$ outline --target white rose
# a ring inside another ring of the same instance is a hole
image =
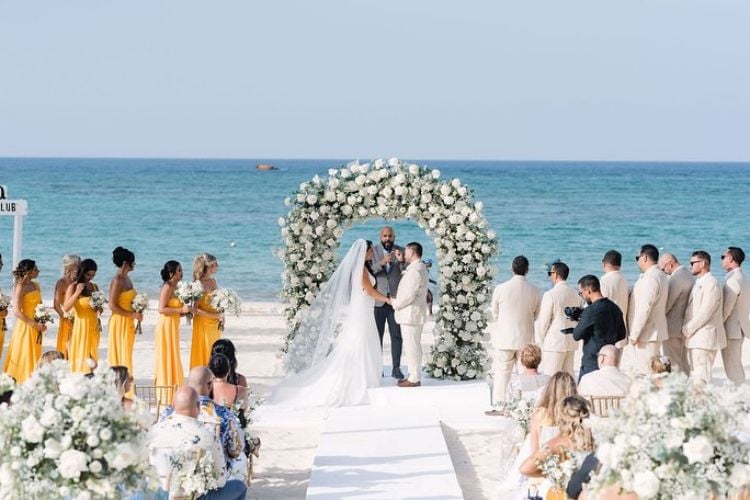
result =
[[[317,203],[318,199],[316,195],[311,195],[307,196],[306,200],[309,205],[313,205]]]
[[[347,169],[345,168],[340,171],[340,176],[345,179],[350,177],[351,176],[351,172]]]
[[[329,169],[328,172],[329,176],[334,177],[339,172],[335,169]]]
[[[138,450],[135,445],[128,443],[119,443],[115,450],[107,454],[107,461],[110,467],[116,470],[122,470],[136,463],[140,460]]]
[[[45,430],[43,426],[39,424],[33,415],[30,415],[22,421],[22,431],[21,433],[24,440],[30,443],[38,443],[42,442]]]
[[[61,444],[57,440],[49,438],[45,441],[43,455],[44,453],[45,458],[55,459],[59,457],[63,450]]]
[[[407,189],[400,185],[396,186],[394,191],[397,196],[402,196],[407,193]]]
[[[77,479],[83,471],[87,470],[87,455],[79,450],[65,450],[60,456],[58,463],[58,471],[63,478],[70,479]]]
[[[7,486],[5,487],[12,485],[16,476],[11,469],[10,465],[7,463],[3,463],[0,467],[0,485]]]
[[[308,187],[308,183],[304,182],[302,183],[301,183],[299,187],[300,191],[304,191]]]
[[[89,465],[89,469],[92,473],[97,474],[101,472],[103,468],[101,462],[97,461],[99,460],[93,460]]]
[[[359,175],[355,180],[356,184],[360,186],[363,186],[366,182],[367,181],[367,177],[363,175]]]
[[[491,230],[490,230],[486,232],[488,239],[493,239],[497,236],[496,235],[495,231]]]
[[[483,202],[480,201],[475,203],[475,208],[477,212],[481,212],[483,209]]]
[[[340,238],[343,234],[344,230],[339,227],[338,227],[334,229],[334,235],[336,238]],[[332,246],[334,245],[330,245],[328,246]]]
[[[442,377],[443,375],[443,370],[439,368],[437,368],[433,370],[433,377],[438,378]]]
[[[461,183],[459,179],[455,178],[453,180],[452,178],[451,184],[454,188],[459,189],[457,188],[461,187]]]
[[[10,450],[10,455],[17,458],[21,456],[22,452],[22,451],[21,447],[17,446],[13,446]]]
[[[431,171],[431,175],[433,179],[439,179],[441,174],[440,175],[440,171],[436,169],[434,169]]]
[[[392,167],[395,167],[399,165],[399,160],[396,158],[390,158],[388,161],[388,165]]]
[[[645,471],[641,471],[635,474],[633,481],[634,491],[638,496],[640,498],[647,499],[655,497],[658,493],[659,489],[659,479],[652,471],[647,470]]]
[[[366,190],[369,195],[373,195],[377,194],[378,190],[378,187],[373,185],[369,186],[368,186]]]
[[[352,173],[358,173],[361,171],[360,166],[358,163],[354,163],[349,166],[349,167]]]
[[[66,435],[62,437],[60,441],[60,445],[62,449],[69,449],[72,444],[72,438],[70,435]]]
[[[732,468],[728,481],[734,488],[739,489],[750,485],[750,465],[741,463],[736,463]]]
[[[689,463],[691,464],[699,462],[706,462],[714,455],[714,448],[710,440],[706,436],[700,435],[689,440],[683,447],[683,452]]]
[[[441,186],[440,191],[441,195],[444,197],[448,196],[451,192],[451,188],[449,185],[445,184]]]
[[[59,389],[61,394],[69,396],[72,399],[78,400],[84,397],[86,393],[87,381],[83,373],[77,372],[71,372],[66,375],[59,384]]]
[[[297,202],[301,203],[305,201],[306,197],[304,193],[298,193],[296,196],[296,198]]]

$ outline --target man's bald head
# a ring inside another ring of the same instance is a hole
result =
[[[599,355],[598,362],[599,367],[606,366],[617,366],[618,350],[614,345],[605,345],[600,348],[598,355]]]
[[[198,416],[199,412],[198,395],[195,389],[189,386],[180,386],[175,392],[173,400],[173,404],[174,412],[179,415],[188,416],[195,418]]]
[[[391,226],[384,226],[380,232],[380,241],[382,245],[386,250],[390,251],[395,241],[395,232]]]
[[[205,366],[196,366],[190,370],[188,377],[188,385],[194,389],[201,396],[208,396],[211,390],[214,377],[213,373]]]
[[[670,253],[665,253],[660,256],[658,263],[658,268],[667,274],[671,275],[674,270],[679,266],[679,262],[676,256]]]

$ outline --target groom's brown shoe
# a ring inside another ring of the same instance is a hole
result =
[[[421,382],[412,382],[407,379],[405,379],[400,381],[396,384],[400,387],[417,387],[421,386]]]

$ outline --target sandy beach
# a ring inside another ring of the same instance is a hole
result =
[[[316,448],[319,442],[322,425],[291,425],[275,426],[269,422],[263,422],[254,428],[263,441],[261,456],[256,465],[255,478],[249,490],[249,499],[304,499]],[[236,343],[240,372],[247,376],[253,395],[264,396],[279,379],[281,358],[279,354],[285,329],[281,303],[248,302],[243,305],[242,317],[228,317],[224,336]],[[497,489],[502,480],[500,471],[504,468],[512,443],[508,442],[507,434],[491,426],[479,428],[471,425],[465,427],[452,423],[443,423],[442,428],[463,495],[468,499],[495,499]],[[154,369],[154,332],[156,321],[155,302],[145,315],[142,335],[137,336],[134,355],[136,384],[151,385]],[[191,331],[182,319],[181,348],[183,365],[187,373]],[[57,328],[53,326],[45,337],[44,351],[54,349]],[[429,321],[423,335],[423,346],[426,354],[432,341],[432,325]],[[719,355],[714,367],[715,382],[723,383],[725,378]],[[100,359],[106,359],[107,335],[106,331],[107,313],[103,321],[105,327],[100,346]],[[743,352],[743,358],[746,370],[750,369],[750,343],[745,342]],[[383,362],[388,365],[391,359],[386,355]],[[10,336],[10,330],[6,335],[6,349]],[[476,408],[477,413],[481,414],[485,408]]]

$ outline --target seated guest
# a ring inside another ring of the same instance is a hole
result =
[[[652,375],[656,375],[666,373],[672,373],[671,360],[666,356],[660,355],[662,356],[653,356],[650,360],[649,364],[650,370]]]
[[[550,380],[550,376],[538,372],[538,368],[541,364],[542,354],[541,348],[535,344],[529,343],[524,346],[519,354],[520,362],[523,368],[521,372],[512,376],[510,384],[511,394],[518,395],[527,400],[534,401],[538,398],[541,389],[545,387]]]
[[[626,395],[631,382],[628,376],[619,370],[617,366],[617,360],[618,352],[616,347],[612,344],[601,347],[598,354],[598,363],[599,369],[586,374],[582,377],[578,386],[578,392],[583,396],[617,396],[622,397]]]
[[[566,487],[566,494],[572,499],[577,500],[582,494],[584,486],[590,482],[591,474],[599,467],[599,461],[594,453],[590,453],[584,460],[580,467],[574,471]]]
[[[231,365],[229,360],[225,355],[217,353],[211,356],[209,363],[209,368],[214,375],[214,379],[212,396],[214,401],[226,407],[234,406],[237,403],[243,411],[247,410],[248,400],[248,388],[244,386],[231,383],[227,379],[231,371]]]
[[[223,338],[216,341],[212,346],[212,350],[211,355],[216,354],[223,354],[229,359],[231,368],[226,380],[230,383],[245,387],[249,387],[247,381],[244,375],[237,373],[238,362],[236,356],[236,350],[234,344],[229,339]]]
[[[156,469],[159,475],[160,487],[157,498],[167,499],[172,473],[171,452],[202,452],[212,456],[215,475],[218,481],[219,488],[207,492],[201,499],[244,500],[247,489],[243,481],[226,480],[224,456],[216,436],[197,419],[200,412],[197,393],[192,387],[182,386],[175,391],[171,414],[151,428],[149,432],[149,461]]]
[[[135,402],[126,396],[131,390],[133,381],[133,377],[131,376],[127,367],[118,365],[110,367],[110,370],[115,373],[115,386],[121,398],[121,404],[125,410],[130,410]]]
[[[37,368],[41,368],[43,366],[51,363],[56,360],[65,360],[63,354],[57,351],[45,351],[42,355],[38,361]]]

